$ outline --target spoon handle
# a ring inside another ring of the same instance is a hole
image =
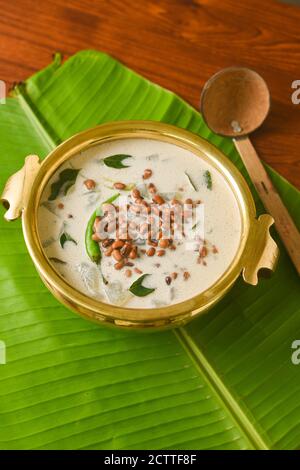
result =
[[[298,273],[300,276],[300,234],[287,209],[283,203],[276,189],[270,179],[256,151],[248,137],[242,137],[237,139],[233,139],[235,145],[238,150],[251,179],[266,209],[273,217],[275,222],[275,226],[281,238]]]

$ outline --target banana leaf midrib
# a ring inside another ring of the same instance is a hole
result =
[[[210,385],[213,390],[215,390],[216,394],[222,401],[222,405],[226,408],[249,441],[251,447],[256,450],[269,450],[269,448],[257,431],[235,398],[226,386],[221,380],[216,372],[199,347],[197,347],[195,343],[183,326],[175,330],[175,334],[195,363]]]
[[[62,142],[51,127],[41,115],[36,107],[31,100],[26,91],[26,83],[24,83],[16,86],[14,90],[14,95],[15,95],[28,118],[34,128],[36,128],[45,144],[47,147],[49,152]]]

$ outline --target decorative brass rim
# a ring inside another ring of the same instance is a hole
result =
[[[87,318],[100,322],[112,323],[119,326],[128,327],[154,327],[177,326],[191,319],[210,308],[227,292],[241,272],[250,263],[246,281],[251,282],[255,278],[261,256],[257,259],[257,263],[253,262],[253,246],[259,237],[264,240],[260,245],[260,256],[264,252],[267,239],[259,228],[260,224],[255,218],[255,205],[249,189],[243,177],[232,163],[214,146],[195,134],[177,127],[158,122],[146,121],[125,121],[105,124],[78,134],[65,141],[49,154],[42,163],[34,179],[28,200],[23,203],[23,228],[25,240],[30,254],[42,279],[55,296],[66,305]],[[167,307],[150,309],[137,309],[114,306],[91,298],[75,289],[64,280],[50,263],[44,252],[39,238],[37,226],[37,212],[40,199],[46,184],[55,171],[68,159],[84,149],[105,142],[128,138],[141,138],[152,139],[171,143],[189,150],[211,164],[222,174],[235,196],[240,210],[242,225],[242,231],[239,248],[233,261],[221,278],[207,290],[185,301]],[[272,223],[271,217],[264,225],[264,232],[267,225]]]

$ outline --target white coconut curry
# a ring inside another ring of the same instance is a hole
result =
[[[221,174],[205,160],[187,150],[173,144],[137,138],[120,140],[94,146],[73,157],[54,174],[44,191],[39,209],[38,226],[41,243],[48,258],[58,273],[73,287],[89,296],[107,303],[134,308],[153,308],[166,306],[186,300],[206,290],[220,278],[232,262],[238,249],[241,235],[241,219],[238,205],[230,188]]]

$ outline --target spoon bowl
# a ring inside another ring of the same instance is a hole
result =
[[[204,120],[209,128],[216,133],[225,136],[232,137],[234,144],[240,155],[250,177],[265,207],[274,218],[276,228],[292,260],[299,275],[300,275],[300,233],[278,193],[251,142],[248,135],[259,127],[268,115],[270,107],[270,94],[267,85],[261,76],[251,69],[240,67],[230,67],[222,70],[211,77],[204,87],[201,97],[200,107]]]
[[[262,77],[257,73],[250,69],[242,67],[231,67],[222,70],[211,77],[206,84],[202,92],[201,101],[201,111],[205,121],[210,129],[216,133],[224,136],[235,137],[247,135],[259,128],[267,116],[270,108],[270,94],[266,83]]]

